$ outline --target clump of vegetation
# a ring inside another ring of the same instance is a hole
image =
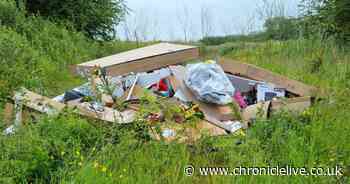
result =
[[[107,40],[115,38],[115,28],[124,17],[127,10],[125,4],[123,0],[102,0],[96,1],[74,0],[27,0],[24,4],[25,9],[27,10],[28,14],[33,14],[42,16],[48,18],[52,20],[59,21],[68,22],[72,24],[75,30],[82,32],[90,38]],[[17,0],[17,3],[23,2],[21,0]]]
[[[70,172],[80,165],[88,155],[87,153],[93,148],[98,148],[100,141],[103,137],[101,131],[95,128],[85,120],[79,120],[78,118],[68,114],[64,114],[68,117],[61,116],[54,118],[44,118],[37,124],[29,124],[18,129],[14,135],[0,137],[0,144],[2,147],[0,154],[1,160],[0,181],[11,183],[28,183],[41,181],[48,183],[53,179],[55,175],[71,174]]]
[[[22,86],[49,96],[58,94],[81,83],[81,80],[70,74],[68,69],[70,65],[96,58],[102,57],[114,53],[124,51],[138,46],[134,43],[104,42],[95,41],[88,38],[78,31],[66,29],[68,24],[52,22],[41,17],[29,15],[25,16],[26,12],[16,7],[16,2],[12,0],[0,1],[0,42],[2,46],[0,49],[1,64],[0,75],[0,106],[11,96],[13,91]]]
[[[302,0],[302,6],[304,14],[304,19],[307,25],[307,30],[306,34],[313,34],[317,33],[321,34],[323,38],[335,37],[340,44],[347,44],[350,40],[350,1],[346,0]]]

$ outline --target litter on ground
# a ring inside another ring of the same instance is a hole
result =
[[[134,122],[140,118],[138,114],[142,111],[142,98],[146,93],[159,101],[165,101],[179,108],[170,117],[170,121],[165,108],[152,112],[151,107],[143,118],[147,123],[160,125],[161,129],[158,133],[153,127],[151,133],[153,139],[171,141],[175,140],[183,142],[195,141],[204,134],[212,136],[224,135],[236,132],[241,129],[248,128],[249,124],[260,118],[268,118],[270,114],[282,110],[288,110],[294,112],[301,112],[311,105],[312,96],[315,92],[315,88],[255,66],[221,58],[216,61],[200,61],[199,56],[199,49],[194,46],[164,43],[154,45],[79,64],[76,68],[77,74],[87,78],[86,83],[51,99],[25,89],[18,91],[14,98],[15,106],[8,105],[7,114],[13,109],[15,116],[15,125],[8,128],[5,133],[13,133],[21,120],[22,105],[33,110],[50,115],[59,114],[64,108],[74,108],[78,114],[86,117],[101,120],[105,122],[122,124]],[[191,64],[185,64],[189,61],[196,61]],[[6,116],[8,122],[10,117]],[[192,123],[193,117],[196,121]]]

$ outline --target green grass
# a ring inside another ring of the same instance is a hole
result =
[[[148,127],[143,121],[121,126],[116,124],[106,126],[104,123],[85,119],[72,114],[69,110],[57,117],[40,116],[35,122],[28,122],[12,136],[0,135],[0,183],[191,183],[349,183],[350,170],[350,98],[350,55],[348,50],[339,48],[331,41],[321,41],[317,40],[298,40],[282,42],[271,41],[255,43],[226,43],[220,46],[211,47],[201,46],[205,58],[215,58],[220,55],[256,65],[318,87],[319,91],[315,105],[299,116],[286,113],[279,114],[266,121],[259,120],[243,134],[239,133],[223,137],[206,137],[192,145],[149,140]],[[54,96],[83,82],[83,80],[70,74],[68,70],[68,66],[141,46],[148,43],[137,44],[130,42],[113,41],[109,42],[101,42],[88,39],[78,32],[67,30],[65,25],[53,23],[40,17],[26,17],[11,4],[6,1],[0,1],[0,20],[8,20],[0,22],[0,129],[6,128],[1,117],[4,103],[8,101],[13,91],[23,86],[48,96]],[[345,175],[341,177],[331,176],[310,177],[300,176],[199,176],[198,167],[212,166],[223,167],[262,167],[287,166],[299,167],[342,167]],[[152,109],[167,108],[167,112],[174,112],[176,108],[158,104],[157,100],[147,99],[153,103],[144,107],[145,113]],[[187,177],[183,171],[185,166],[190,164],[198,168],[193,177]]]
[[[192,145],[153,141],[139,134],[147,134],[147,127],[140,124],[125,126],[104,126],[98,122],[90,122],[68,113],[52,118],[45,118],[34,124],[27,125],[14,136],[0,136],[1,151],[0,174],[1,181],[5,183],[17,183],[31,181],[41,183],[190,183],[310,183],[349,183],[350,145],[350,119],[349,81],[350,77],[349,64],[349,56],[345,50],[339,49],[330,42],[324,45],[320,42],[307,40],[274,42],[242,45],[227,52],[225,56],[231,58],[258,65],[273,71],[318,87],[322,93],[315,105],[301,115],[297,116],[286,113],[279,114],[266,121],[257,121],[251,128],[247,130],[245,135],[237,134],[224,137],[207,137]],[[299,176],[199,176],[198,172],[192,177],[184,176],[183,167],[190,164],[197,167],[203,166],[232,167],[244,166],[259,167],[275,166],[312,167],[331,167],[340,166],[347,175],[342,177],[330,176],[309,177]]]

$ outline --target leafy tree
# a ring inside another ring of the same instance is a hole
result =
[[[297,20],[294,18],[280,17],[274,17],[266,20],[264,24],[265,30],[265,34],[267,38],[267,39],[284,40],[292,39],[297,37],[298,35],[298,29]]]
[[[302,9],[304,12],[305,17],[304,19],[309,25],[315,29],[320,31],[323,37],[326,38],[333,36],[338,39],[339,42],[345,43],[350,41],[350,0],[302,0]]]
[[[105,40],[113,38],[115,35],[115,28],[120,22],[123,18],[127,10],[125,5],[124,0],[25,0],[25,7],[28,13],[35,14],[39,14],[54,20],[71,22],[76,30],[84,32],[88,37],[96,39],[103,39]],[[17,4],[20,5],[22,0],[17,0]]]

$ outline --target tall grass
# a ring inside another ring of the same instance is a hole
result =
[[[350,82],[349,53],[343,48],[339,48],[331,41],[322,42],[316,39],[279,42],[271,41],[255,43],[244,43],[236,42],[214,47],[214,52],[210,52],[211,48],[203,46],[203,50],[209,51],[207,58],[219,55],[251,63],[317,87],[319,91],[315,105],[300,115],[281,113],[266,121],[259,120],[244,134],[238,134],[222,137],[206,137],[191,145],[149,140],[141,135],[149,133],[142,123],[127,126],[113,125],[105,126],[100,122],[83,119],[67,111],[56,117],[40,117],[34,122],[28,122],[12,136],[0,135],[0,183],[187,183],[191,182],[196,183],[349,183],[350,165],[350,105]],[[35,90],[45,95],[52,96],[83,82],[68,72],[67,66],[88,60],[137,47],[135,43],[117,42],[100,42],[89,40],[79,33],[67,30],[65,25],[50,22],[39,17],[26,17],[7,1],[0,1],[0,20],[12,20],[0,22],[0,113],[2,109],[2,104],[8,100],[13,90],[22,86]],[[344,176],[236,176],[199,176],[197,169],[192,177],[185,176],[183,167],[190,164],[197,168],[201,166],[234,167],[242,166],[249,167],[285,166],[302,167],[333,167],[337,165],[343,168]],[[0,127],[4,127],[0,119]]]
[[[349,183],[350,145],[350,127],[349,86],[349,54],[343,50],[330,43],[325,44],[321,42],[306,40],[284,42],[270,42],[255,44],[240,45],[226,53],[225,57],[231,58],[255,64],[273,71],[318,87],[320,91],[315,105],[300,115],[294,115],[286,112],[277,115],[266,121],[259,120],[244,134],[238,134],[222,137],[207,137],[192,145],[188,145],[145,140],[140,134],[148,132],[138,125],[122,126],[104,126],[97,122],[93,125],[89,122],[72,115],[67,114],[54,118],[45,118],[34,124],[26,126],[13,137],[0,136],[1,152],[1,181],[7,182],[70,183],[231,183]],[[198,169],[193,177],[186,176],[183,172],[183,167],[190,164],[198,167],[202,166],[233,167],[243,166],[248,167],[286,166],[299,167],[330,167],[340,166],[347,175],[341,176],[199,176]]]

